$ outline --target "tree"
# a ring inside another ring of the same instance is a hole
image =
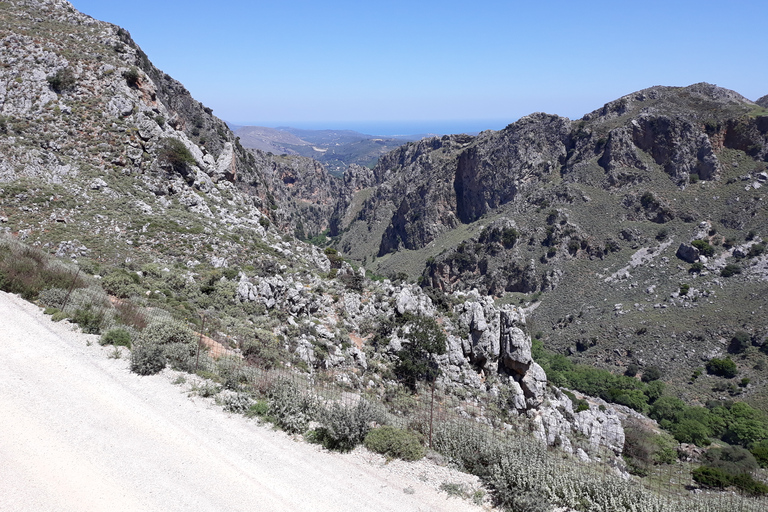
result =
[[[398,336],[408,341],[403,343],[403,348],[397,352],[399,360],[395,367],[395,373],[402,382],[411,389],[415,390],[417,381],[434,382],[441,373],[433,355],[441,355],[446,353],[446,336],[435,320],[430,317],[407,315],[405,324],[398,331]]]

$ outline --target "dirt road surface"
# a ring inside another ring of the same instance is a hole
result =
[[[386,465],[381,457],[359,449],[351,454],[331,453],[237,415],[230,415],[204,399],[188,397],[179,386],[171,385],[168,373],[143,378],[129,372],[127,358],[109,359],[107,349],[98,345],[96,336],[81,334],[66,322],[54,323],[34,305],[0,291],[0,511],[68,512],[73,511],[217,511],[462,511],[483,510],[468,501],[451,497],[435,488],[435,473],[449,483],[468,477],[424,461],[411,465],[397,461]]]

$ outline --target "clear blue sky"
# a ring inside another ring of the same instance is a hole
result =
[[[488,1],[422,0],[371,2],[353,0],[250,0],[70,0],[79,11],[126,28],[157,67],[178,79],[219,117],[232,123],[363,129],[367,126],[414,126],[457,127],[453,130],[498,129],[528,113],[540,111],[576,118],[620,96],[653,85],[681,86],[704,81],[732,89],[753,100],[768,93],[765,23],[768,18],[768,3],[764,0],[699,1],[677,0],[633,2],[580,0]]]

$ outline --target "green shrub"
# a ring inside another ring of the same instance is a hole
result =
[[[630,377],[635,377],[639,371],[639,366],[634,363],[630,363],[625,370],[624,375]]]
[[[624,427],[625,439],[623,455],[633,473],[643,476],[647,475],[652,465],[674,463],[677,458],[676,441],[668,434],[655,434],[640,422],[635,420],[627,420]]]
[[[239,414],[245,414],[249,411],[253,404],[253,399],[248,394],[229,391],[222,391],[216,395],[216,403],[220,405],[228,412]]]
[[[141,370],[136,372],[146,376],[151,369],[156,373],[163,369],[169,363],[173,368],[188,372],[193,371],[198,340],[193,331],[184,325],[174,321],[153,323],[143,330],[136,341],[134,351],[139,351],[138,360],[141,364],[136,365]],[[147,359],[153,356],[159,357],[156,365],[148,364]],[[132,372],[133,370],[133,351],[132,353]]]
[[[48,288],[50,289],[42,290],[38,295],[38,301],[43,304],[50,307],[59,308],[63,307],[68,295],[68,290],[60,288]]]
[[[242,354],[248,363],[262,368],[269,369],[275,368],[281,362],[280,347],[277,338],[270,332],[257,328],[255,337],[250,337],[241,345]]]
[[[265,417],[269,412],[269,402],[265,400],[260,400],[251,404],[249,408],[244,414],[248,417],[254,417],[256,416],[261,417]]]
[[[721,270],[720,275],[723,277],[731,277],[734,275],[740,274],[742,270],[741,267],[735,264],[731,264],[729,263]]]
[[[131,371],[140,375],[153,375],[163,370],[166,365],[166,360],[162,349],[159,345],[153,344],[137,344],[131,349],[130,366]]]
[[[661,378],[662,374],[661,370],[657,366],[652,366],[645,369],[641,378],[642,382],[648,383],[657,380]]]
[[[721,448],[714,448],[709,450],[705,453],[704,460],[708,466],[720,469],[731,475],[735,475],[743,473],[750,473],[757,469],[758,465],[756,460],[750,452],[744,448],[737,446],[728,446]]]
[[[768,467],[768,438],[763,440],[755,443],[751,446],[750,451],[757,461],[761,467]]]
[[[227,389],[237,391],[248,382],[248,374],[247,367],[241,359],[229,356],[231,357],[223,357],[218,360],[216,364],[216,372],[222,380],[223,385]]]
[[[102,345],[107,345],[124,346],[130,348],[131,344],[131,338],[129,332],[121,328],[115,328],[117,329],[112,329],[102,335],[99,343]]]
[[[709,436],[712,434],[710,429],[699,421],[692,419],[683,419],[670,427],[674,437],[678,442],[685,443],[694,444],[698,446],[708,446],[711,442]]]
[[[761,255],[765,252],[766,247],[765,243],[759,243],[751,246],[747,254],[747,258],[753,258],[757,257]]]
[[[728,357],[724,359],[714,358],[705,364],[708,373],[727,378],[735,377],[737,373],[737,368],[735,363]]]
[[[139,288],[137,285],[140,281],[139,276],[134,273],[129,273],[122,269],[118,269],[103,277],[101,284],[107,293],[120,298],[126,298],[139,293]]]
[[[174,171],[186,174],[190,166],[197,165],[193,155],[179,139],[169,137],[161,140],[157,154],[159,160],[172,167]]]
[[[4,245],[0,244],[0,289],[9,293],[19,294],[26,300],[32,301],[38,298],[39,294],[45,290],[56,288],[66,290],[73,288],[82,288],[87,285],[77,273],[53,260],[41,251],[21,244],[15,245]]]
[[[290,433],[304,433],[307,429],[309,422],[316,419],[318,411],[317,401],[311,396],[301,393],[296,386],[286,380],[279,380],[268,390],[269,404],[269,410],[268,414],[274,421],[277,426]]]
[[[99,334],[104,320],[104,311],[100,309],[94,310],[92,306],[89,305],[84,307],[76,309],[70,318],[73,322],[78,324],[83,332],[89,334]]]
[[[697,261],[697,262],[692,263],[688,271],[691,274],[698,274],[702,272],[704,268],[704,267],[703,263]]]
[[[137,87],[140,79],[140,74],[138,69],[134,66],[124,72],[123,71],[123,76],[129,86],[133,87]]]
[[[656,198],[652,192],[648,191],[641,196],[640,201],[642,206],[647,209],[651,209],[659,206],[659,202]]]
[[[732,353],[743,353],[751,344],[751,338],[750,334],[744,331],[737,331],[732,338],[728,350]]]
[[[691,244],[694,247],[698,249],[700,254],[709,257],[713,256],[716,250],[705,240],[698,239],[692,241]]]
[[[732,480],[730,476],[723,470],[707,466],[700,466],[692,471],[692,476],[695,481],[707,487],[722,489],[729,486]]]
[[[425,449],[422,444],[422,438],[420,434],[412,431],[385,425],[371,430],[366,436],[364,440],[365,447],[374,452],[390,457],[397,458],[409,461],[414,461],[423,458],[425,454]]]
[[[752,495],[763,495],[768,493],[768,486],[754,480],[750,473],[754,471],[758,465],[753,455],[743,448],[735,446],[711,449],[705,455],[705,464],[692,472],[694,480],[707,487],[720,488],[734,486]]]
[[[371,403],[361,398],[355,406],[346,406],[335,403],[330,406],[319,411],[318,420],[321,425],[318,429],[318,437],[326,448],[341,451],[349,451],[363,442],[371,427],[371,423],[381,419],[381,415],[376,412]]]
[[[672,422],[677,422],[686,408],[685,403],[677,397],[669,396],[663,396],[654,402],[650,409],[649,416],[654,419],[660,422],[664,420]]]
[[[66,67],[59,70],[54,74],[47,78],[48,83],[52,90],[59,94],[74,87],[76,80],[74,74],[70,68]]]

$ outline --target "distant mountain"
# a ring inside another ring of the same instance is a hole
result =
[[[707,84],[697,84],[687,87],[655,87],[626,95],[577,120],[539,113],[529,115],[499,131],[486,131],[476,137],[455,135],[412,142],[382,157],[373,171],[373,183],[337,208],[330,225],[339,250],[383,275],[409,274],[427,288],[445,292],[474,289],[510,302],[542,300],[530,319],[549,347],[621,373],[630,365],[661,367],[685,396],[722,397],[723,392],[686,384],[694,371],[712,357],[725,355],[735,331],[748,331],[756,345],[768,344],[768,259],[764,240],[768,240],[768,114],[764,98],[755,103],[734,92]],[[760,380],[759,362],[763,356],[755,350],[751,356],[738,359],[742,377]],[[760,386],[736,390],[758,404],[768,404],[768,390]]]
[[[245,147],[279,155],[297,155],[312,158],[324,164],[332,175],[340,176],[352,163],[366,167],[373,167],[381,156],[407,142],[419,140],[423,135],[401,136],[378,136],[365,134],[350,130],[310,130],[287,127],[271,128],[255,126],[232,126],[234,133],[240,138],[241,144]]]

